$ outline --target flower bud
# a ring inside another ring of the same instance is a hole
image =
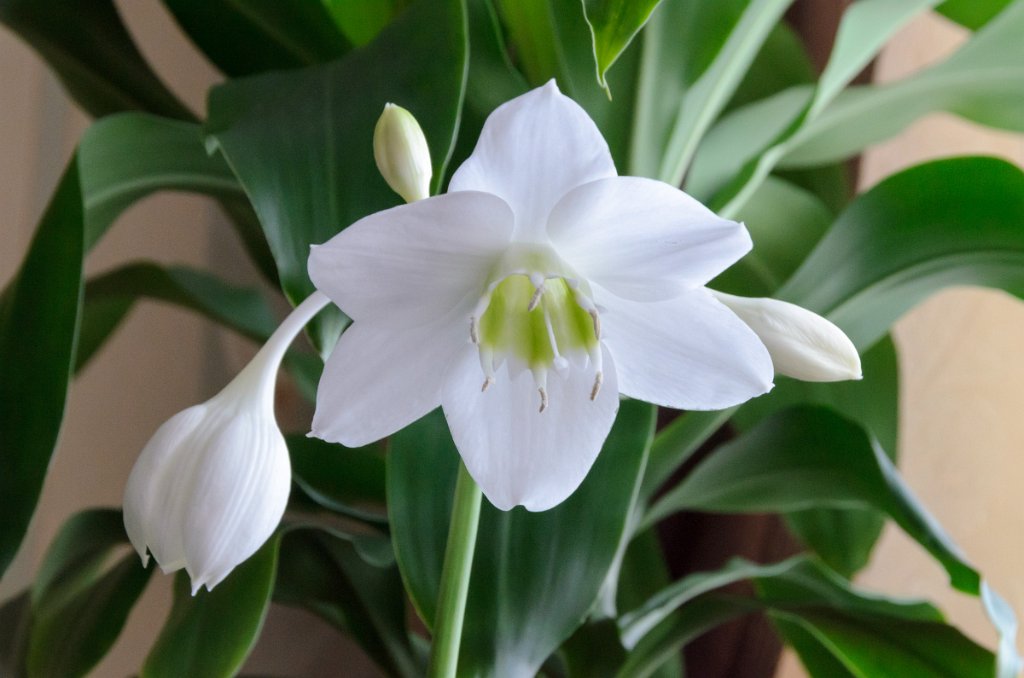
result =
[[[715,297],[740,317],[758,336],[765,345],[771,357],[776,373],[806,381],[821,382],[862,379],[860,358],[851,340],[835,325],[823,317],[794,304],[769,298],[747,298],[714,292]]]
[[[390,187],[408,202],[413,202],[430,196],[430,182],[432,175],[432,165],[427,141],[415,117],[403,108],[388,102],[376,125],[374,135],[374,156],[378,169]]]
[[[165,573],[184,568],[191,578],[193,595],[204,585],[210,590],[257,550],[272,534],[285,511],[291,484],[290,462],[287,446],[274,417],[274,386],[277,372],[287,346],[306,323],[329,301],[316,292],[287,318],[245,369],[218,394],[205,403],[185,409],[164,423],[145,446],[131,472],[124,495],[124,523],[129,539],[146,565],[150,552]]]

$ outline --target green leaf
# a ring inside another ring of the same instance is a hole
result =
[[[190,593],[189,577],[182,571],[175,578],[173,604],[170,616],[145,661],[140,673],[141,678],[178,678],[185,676],[200,678],[228,678],[236,674],[255,644],[271,601],[277,569],[278,553],[282,536],[278,533],[212,591],[200,590],[194,597]]]
[[[361,217],[395,205],[399,201],[379,175],[373,159],[372,139],[375,124],[386,102],[398,103],[415,114],[431,147],[435,189],[441,183],[454,141],[463,94],[467,51],[464,7],[458,0],[420,0],[383,31],[372,43],[329,65],[286,72],[275,72],[229,82],[214,89],[210,95],[209,144],[222,152],[238,176],[258,214],[278,266],[282,287],[292,303],[298,303],[314,290],[305,269],[310,245],[322,243]],[[344,322],[336,312],[311,325],[311,336],[322,353],[330,350]]]
[[[4,509],[0,514],[0,575],[5,571],[15,554],[31,519],[60,429],[75,353],[77,331],[81,309],[82,262],[84,251],[83,219],[77,167],[73,159],[41,221],[22,266],[0,299],[0,404],[0,457],[5,471],[0,474],[0,494],[4,499]]]
[[[1024,234],[1019,227],[1024,221],[1024,172],[1010,163],[992,158],[957,158],[927,163],[893,175],[855,200],[777,296],[829,316],[862,349],[884,335],[895,320],[925,297],[947,286],[969,284],[992,286],[1019,295],[1024,294]]]
[[[120,511],[105,509],[80,512],[66,523],[48,550],[32,590],[32,619],[27,660],[28,675],[34,677],[70,678],[85,675],[107,652],[119,634],[131,609],[149,580],[152,570],[141,566],[137,554],[132,552],[119,559],[114,566],[108,566],[112,555],[124,551],[127,542]]]
[[[351,47],[350,41],[339,30],[324,3],[312,1],[282,3],[278,0],[162,0],[177,22],[189,37],[216,67],[232,78],[272,70],[294,68],[326,62],[343,56]]]
[[[946,570],[954,587],[972,594],[979,593],[980,577],[942,529],[910,493],[889,458],[856,424],[820,407],[799,407],[776,414],[736,440],[722,446],[652,507],[645,521],[647,525],[671,513],[684,509],[718,512],[782,512],[822,507],[853,508],[868,507],[885,512],[911,537],[924,547]]]
[[[0,608],[0,675],[17,677],[24,676],[26,672],[25,662],[28,649],[29,631],[31,623],[31,604],[30,591],[26,590],[5,601]]]
[[[488,505],[483,508],[470,585],[467,619],[474,620],[463,630],[460,670],[475,675],[510,675],[536,672],[543,662],[583,621],[594,602],[619,549],[653,431],[654,409],[636,401],[624,401],[605,447],[581,487],[559,507],[542,513],[530,513],[520,508],[503,513]],[[388,461],[388,502],[396,554],[409,593],[423,620],[433,620],[458,457],[439,411],[393,436]]]
[[[127,110],[147,111],[173,118],[193,119],[194,115],[167,89],[148,65],[129,34],[111,0],[84,0],[80,2],[67,2],[63,0],[1,0],[0,5],[0,21],[26,41],[52,68],[72,97],[86,112],[96,117]]]
[[[947,0],[938,6],[937,12],[967,28],[974,30],[981,28],[1013,2],[1013,0]]]
[[[380,509],[385,505],[385,461],[380,448],[375,445],[352,449],[302,435],[291,435],[286,438],[291,459],[293,479],[305,493],[317,503],[333,511],[378,524],[386,520]]]
[[[401,579],[386,537],[376,538],[390,557],[383,562],[365,555],[368,537],[355,537],[336,531],[303,528],[289,530],[282,540],[279,569],[274,597],[277,602],[306,608],[352,636],[374,661],[389,675],[414,677],[423,674],[423,667],[417,663],[405,625],[405,602]]]
[[[606,73],[644,25],[661,0],[582,0],[584,14],[591,31],[597,80],[604,89],[611,95],[606,78]]]
[[[321,0],[335,22],[350,42],[356,46],[361,46],[373,40],[388,23],[408,4],[408,0]]]
[[[262,295],[253,289],[233,286],[208,273],[184,267],[162,267],[153,263],[142,262],[126,265],[88,280],[85,289],[85,304],[79,338],[76,371],[84,366],[138,299],[145,297],[174,304],[194,311],[256,340],[266,340],[276,327],[275,319]]]

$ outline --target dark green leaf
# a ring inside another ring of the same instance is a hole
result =
[[[582,0],[583,10],[592,35],[594,57],[598,82],[611,94],[606,78],[606,73],[644,25],[661,0]]]
[[[233,286],[208,273],[183,267],[162,267],[153,263],[133,263],[88,280],[85,289],[85,305],[79,339],[76,370],[80,369],[93,355],[138,299],[146,297],[191,309],[252,339],[265,340],[274,330],[276,322],[263,296],[253,289]]]
[[[885,512],[939,561],[949,574],[953,586],[966,592],[978,594],[980,581],[979,575],[932,517],[917,502],[900,478],[891,461],[859,426],[822,407],[802,407],[775,414],[743,436],[721,447],[651,508],[647,523],[681,509],[729,512],[791,511],[822,507],[856,508],[867,507]]]
[[[778,295],[829,317],[861,348],[874,344],[903,313],[934,292],[951,285],[975,284],[1000,288],[1017,295],[1024,294],[1024,202],[1024,172],[1007,162],[991,158],[958,158],[927,163],[894,175],[856,199]]]
[[[0,20],[23,39],[46,60],[75,100],[85,111],[96,117],[127,110],[142,110],[174,118],[192,119],[194,115],[167,89],[148,65],[129,34],[111,0],[82,0],[75,2],[60,0],[1,0],[0,5]]]
[[[470,584],[467,618],[474,620],[464,628],[459,669],[474,675],[511,675],[535,672],[547,657],[581,624],[595,600],[619,549],[653,430],[653,407],[634,401],[625,401],[600,456],[581,487],[564,503],[544,513],[530,513],[520,508],[505,513],[484,505]],[[393,437],[388,462],[388,502],[396,553],[410,596],[424,620],[433,620],[458,458],[442,417],[436,412]]]
[[[351,449],[306,436],[287,436],[292,467],[293,479],[309,497],[325,508],[361,519],[368,519],[375,523],[383,522],[384,517],[380,510],[385,505],[385,461],[380,449],[377,445]]]
[[[944,16],[972,30],[976,30],[980,28],[1011,4],[1014,0],[947,0],[938,6],[937,11]]]
[[[465,17],[462,4],[456,0],[421,0],[385,29],[371,44],[332,64],[295,71],[271,73],[233,81],[212,90],[208,128],[211,144],[220,149],[239,177],[258,214],[275,257],[285,293],[296,304],[314,290],[305,269],[310,245],[324,242],[361,217],[399,203],[378,173],[373,158],[372,141],[375,124],[386,102],[398,103],[415,114],[430,144],[434,167],[434,188],[441,182],[456,134],[463,93],[466,61]],[[336,312],[311,325],[311,334],[320,351],[329,351],[341,329],[342,318]]]
[[[26,590],[4,602],[0,609],[0,675],[18,678],[25,675],[26,671],[25,663],[28,650],[29,633],[31,622],[31,600],[30,591]]]
[[[278,0],[162,0],[188,36],[221,71],[233,78],[271,70],[293,68],[325,62],[341,57],[351,48],[350,43],[338,29],[324,3],[310,0],[283,3]]]
[[[0,404],[0,456],[4,469],[0,476],[0,494],[4,499],[4,509],[0,514],[0,575],[6,570],[23,538],[37,501],[61,425],[75,353],[75,346],[81,307],[82,261],[84,250],[82,202],[76,165],[73,159],[44,215],[21,268],[0,299]]]
[[[97,508],[77,514],[66,523],[48,550],[32,590],[32,620],[27,661],[28,675],[36,677],[71,678],[84,675],[104,656],[116,639],[130,611],[149,579],[152,569],[143,568],[134,552],[129,553],[109,567],[110,557],[123,552],[127,542],[120,511]]]
[[[229,678],[237,673],[256,642],[271,599],[275,581],[281,536],[277,534],[212,591],[200,590],[194,597],[191,593],[188,575],[180,571],[175,580],[173,606],[169,617],[141,670],[140,678],[221,678]]]
[[[305,607],[347,633],[390,675],[415,677],[422,674],[423,667],[417,665],[405,625],[405,602],[402,581],[393,557],[386,562],[377,562],[362,555],[360,541],[368,539],[332,532],[310,529],[289,530],[282,541],[280,564],[274,597],[278,602]],[[385,537],[378,539],[390,554],[390,546]]]
[[[350,42],[357,46],[366,44],[373,40],[387,24],[391,22],[404,7],[409,4],[409,0],[321,0],[322,4],[328,9],[335,22]]]

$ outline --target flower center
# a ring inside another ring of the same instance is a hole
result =
[[[540,397],[540,412],[548,406],[547,381],[548,371],[553,368],[559,372],[572,368],[581,369],[591,365],[595,372],[595,380],[589,395],[592,400],[596,398],[602,382],[600,338],[600,318],[597,308],[576,279],[555,274],[514,271],[495,281],[480,300],[470,321],[470,337],[478,347],[484,378],[482,390],[487,390],[495,381],[495,371],[507,361],[511,372],[528,368],[533,374]]]

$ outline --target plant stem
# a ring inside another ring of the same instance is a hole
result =
[[[473,558],[475,549],[481,502],[481,492],[460,459],[458,478],[455,489],[451,521],[446,549],[434,626],[434,637],[428,674],[432,678],[455,678],[456,672]]]

